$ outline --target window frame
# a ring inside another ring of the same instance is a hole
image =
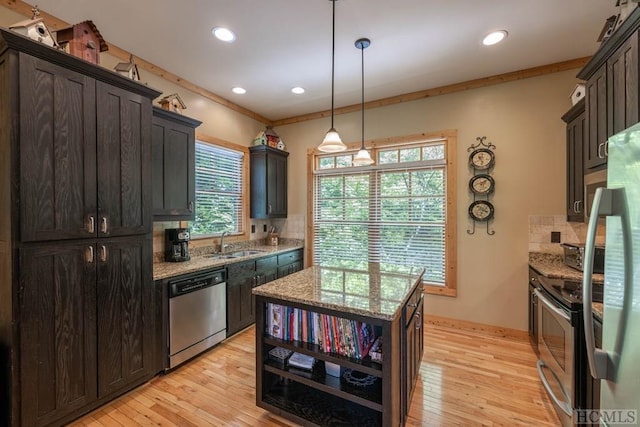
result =
[[[424,293],[456,297],[457,293],[457,249],[456,245],[457,233],[457,195],[456,186],[457,130],[447,130],[441,132],[416,134],[412,135],[366,141],[365,143],[371,154],[372,158],[377,159],[379,151],[418,143],[443,141],[445,148],[446,192],[445,225],[445,255],[444,260],[445,281],[444,286],[433,285],[423,282]],[[315,196],[314,185],[314,172],[319,166],[319,159],[327,153],[321,153],[316,147],[307,150],[307,212],[306,256],[309,261],[314,259],[315,222],[314,217]],[[351,154],[355,155],[360,147],[361,143],[347,144],[347,150],[339,154]],[[362,167],[336,168],[332,170],[351,170],[355,172],[359,170],[368,170],[368,166]],[[394,166],[402,166],[403,163],[395,163]]]
[[[229,233],[230,241],[249,239],[250,220],[249,205],[249,151],[248,147],[237,144],[218,138],[202,134],[195,133],[195,142],[205,143],[213,146],[217,148],[221,148],[238,152],[243,154],[241,177],[242,195],[242,202],[240,205],[242,209],[241,217],[243,222],[241,232]],[[191,234],[191,240],[196,241],[221,237],[222,232],[217,234],[197,235]]]

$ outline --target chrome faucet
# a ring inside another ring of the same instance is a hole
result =
[[[225,253],[228,246],[230,246],[227,244],[226,246],[224,243],[224,238],[230,234],[228,233],[230,232],[226,231],[222,233],[220,243],[220,248],[221,246],[220,252],[224,254]]]

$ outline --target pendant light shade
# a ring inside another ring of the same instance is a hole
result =
[[[334,127],[334,96],[335,52],[335,2],[338,0],[330,0],[333,4],[332,38],[332,65],[331,88],[331,127],[325,136],[323,142],[318,147],[318,151],[330,153],[343,151],[347,148],[343,143],[338,133]]]
[[[364,113],[365,109],[364,98],[364,49],[370,46],[371,43],[369,39],[365,38],[361,38],[356,41],[355,44],[356,47],[361,50],[362,76],[362,109],[361,107],[362,115],[362,134],[361,147],[357,154],[354,158],[352,163],[356,166],[365,166],[373,164],[374,162],[365,146],[364,141]]]

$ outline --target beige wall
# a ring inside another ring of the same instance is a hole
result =
[[[562,215],[564,211],[565,177],[564,124],[559,118],[570,106],[569,95],[575,84],[575,70],[540,77],[370,110],[366,114],[366,139],[372,139],[451,129],[458,130],[458,227],[457,231],[458,273],[458,296],[454,298],[427,295],[425,310],[431,314],[523,330],[527,328],[527,264],[529,229],[528,215]],[[322,119],[276,128],[289,150],[289,218],[278,223],[284,237],[303,238],[306,221],[306,150],[318,144],[329,126],[329,119]],[[178,92],[187,105],[186,115],[204,121],[198,132],[242,145],[249,145],[256,134],[264,128],[263,124],[203,98],[140,69],[142,81],[166,94]],[[493,175],[496,180],[496,193],[492,200],[496,209],[495,236],[488,236],[481,227],[474,235],[468,235],[467,207],[471,199],[467,187],[471,173],[467,167],[467,147],[475,142],[476,136],[485,136],[496,145],[496,165]],[[360,112],[336,116],[335,124],[345,142],[352,142],[360,140]],[[0,25],[7,26],[25,18],[0,6]],[[101,64],[111,69],[119,61],[102,53]]]
[[[372,139],[451,129],[458,130],[458,163],[457,188],[458,217],[457,236],[458,274],[458,296],[454,298],[426,295],[425,313],[522,330],[527,329],[527,271],[529,228],[529,215],[561,215],[565,210],[565,126],[559,117],[571,107],[569,95],[575,84],[576,70],[560,73],[370,110],[366,112],[365,139]],[[496,191],[492,201],[496,208],[495,221],[491,224],[496,234],[490,237],[482,227],[477,228],[474,236],[466,233],[469,224],[467,209],[472,198],[467,189],[471,172],[467,166],[467,147],[476,142],[476,136],[484,136],[496,145],[496,164],[493,174],[496,181]],[[306,212],[306,151],[320,143],[329,125],[328,119],[324,119],[276,128],[290,151],[289,173],[294,179],[289,180],[289,217],[300,223]],[[335,125],[346,143],[360,140],[360,113],[336,116]]]

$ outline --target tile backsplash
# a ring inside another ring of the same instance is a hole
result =
[[[529,215],[529,235],[528,246],[529,252],[538,252],[562,254],[563,250],[559,243],[551,243],[551,232],[560,232],[560,243],[585,243],[587,228],[587,223],[566,222],[566,215]],[[604,244],[605,240],[605,225],[598,225],[596,237],[596,244]]]

